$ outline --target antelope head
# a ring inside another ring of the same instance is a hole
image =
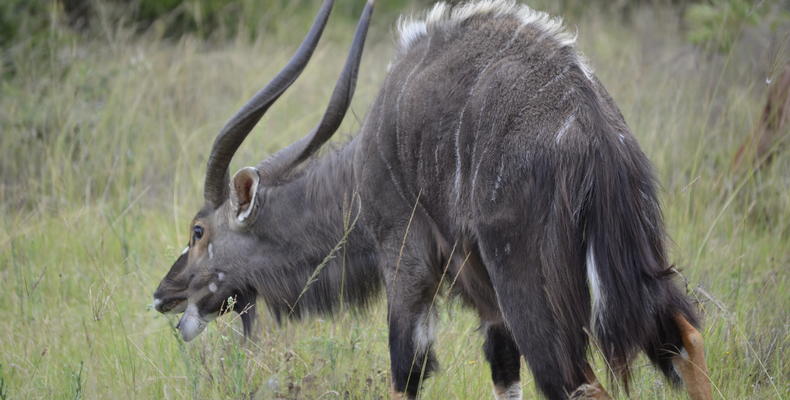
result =
[[[291,170],[315,153],[337,130],[349,106],[353,93],[365,38],[373,9],[373,0],[368,0],[358,24],[349,54],[322,119],[308,135],[276,153],[255,167],[244,167],[230,178],[227,170],[232,157],[248,134],[268,109],[302,72],[317,45],[332,9],[333,0],[325,0],[308,33],[293,57],[271,82],[257,93],[228,121],[215,140],[208,161],[204,191],[205,204],[192,220],[189,227],[189,243],[162,280],[154,294],[154,307],[161,313],[183,313],[177,326],[185,341],[190,341],[203,331],[208,322],[230,309],[241,314],[245,336],[250,336],[255,318],[254,308],[257,290],[250,282],[250,271],[268,268],[271,252],[278,251],[276,244],[267,239],[265,215],[267,193]]]

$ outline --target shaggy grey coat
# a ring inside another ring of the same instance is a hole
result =
[[[565,398],[589,380],[586,358],[592,334],[615,373],[626,377],[629,362],[640,349],[673,381],[678,381],[671,359],[684,347],[673,317],[678,314],[697,325],[693,307],[671,279],[671,268],[666,258],[664,230],[652,170],[618,109],[558,21],[524,6],[502,1],[481,1],[453,8],[439,4],[423,19],[401,22],[400,47],[381,90],[356,136],[345,145],[294,169],[268,160],[233,177],[229,202],[209,205],[195,220],[211,229],[209,264],[186,283],[183,265],[160,285],[158,297],[187,284],[196,292],[214,282],[217,296],[200,295],[194,316],[214,314],[228,295],[238,296],[245,307],[259,295],[277,318],[335,311],[341,303],[364,305],[383,285],[386,289],[393,384],[394,390],[416,396],[420,382],[436,367],[432,350],[435,319],[434,298],[445,286],[477,312],[486,332],[485,352],[497,387],[506,389],[518,384],[519,354],[525,356],[539,388],[549,399]],[[180,262],[202,256],[203,232]]]

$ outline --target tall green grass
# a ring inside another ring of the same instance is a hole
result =
[[[182,343],[173,327],[175,320],[148,309],[153,290],[187,240],[188,223],[201,202],[205,161],[211,141],[226,119],[284,63],[298,43],[298,32],[285,32],[210,44],[189,36],[176,41],[152,40],[151,35],[136,37],[122,28],[110,28],[93,40],[56,32],[36,52],[15,52],[10,60],[16,73],[0,82],[0,354],[0,398],[354,398],[385,398],[390,387],[384,302],[360,317],[350,313],[278,327],[264,315],[259,342],[241,344],[237,317],[224,316],[191,344]],[[790,163],[785,150],[763,171],[730,171],[731,156],[759,117],[766,79],[789,59],[787,39],[765,54],[749,51],[749,43],[737,44],[728,55],[704,56],[685,44],[673,14],[662,8],[637,12],[631,25],[594,11],[577,20],[581,45],[658,171],[666,220],[672,239],[672,258],[686,279],[687,290],[704,312],[707,356],[717,399],[781,399],[789,396],[788,335],[790,236]],[[351,35],[351,23],[334,23],[304,75],[262,121],[234,159],[231,169],[253,164],[308,131],[322,113]],[[482,343],[473,314],[451,302],[441,301],[437,351],[441,370],[425,384],[424,398],[484,398],[490,396],[489,372],[480,350]],[[340,131],[346,138],[358,128],[383,79],[394,49],[389,31],[394,19],[385,16],[373,33],[364,60],[353,109]],[[644,359],[637,360],[632,398],[684,398],[671,390]],[[528,399],[536,395],[525,367],[522,379]],[[598,359],[595,370],[603,377],[606,368]]]

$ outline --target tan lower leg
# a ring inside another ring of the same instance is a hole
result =
[[[702,335],[681,315],[677,314],[674,319],[680,333],[684,348],[680,355],[673,358],[673,363],[676,369],[679,373],[686,387],[690,397],[694,400],[712,400],[711,388],[708,376],[708,372],[704,356],[704,347]]]
[[[580,386],[571,394],[571,399],[578,400],[611,400],[611,398],[598,380],[594,373],[589,365],[587,365],[584,372],[587,383]]]
[[[397,391],[393,388],[391,388],[390,393],[390,399],[393,400],[408,400],[412,399],[408,394],[401,392]]]

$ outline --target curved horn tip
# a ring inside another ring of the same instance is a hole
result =
[[[257,92],[226,124],[215,139],[208,161],[204,190],[204,197],[212,206],[217,207],[225,201],[227,197],[228,169],[231,159],[249,133],[268,109],[296,79],[302,72],[310,59],[324,30],[334,4],[334,0],[324,0],[321,8],[315,18],[313,24],[297,50],[288,63],[265,87]]]
[[[353,41],[342,72],[337,81],[329,102],[322,118],[318,124],[309,134],[298,141],[279,151],[259,164],[259,168],[266,182],[273,182],[304,161],[317,151],[338,129],[351,103],[354,91],[367,33],[374,7],[375,0],[367,0],[366,4],[356,28]]]

